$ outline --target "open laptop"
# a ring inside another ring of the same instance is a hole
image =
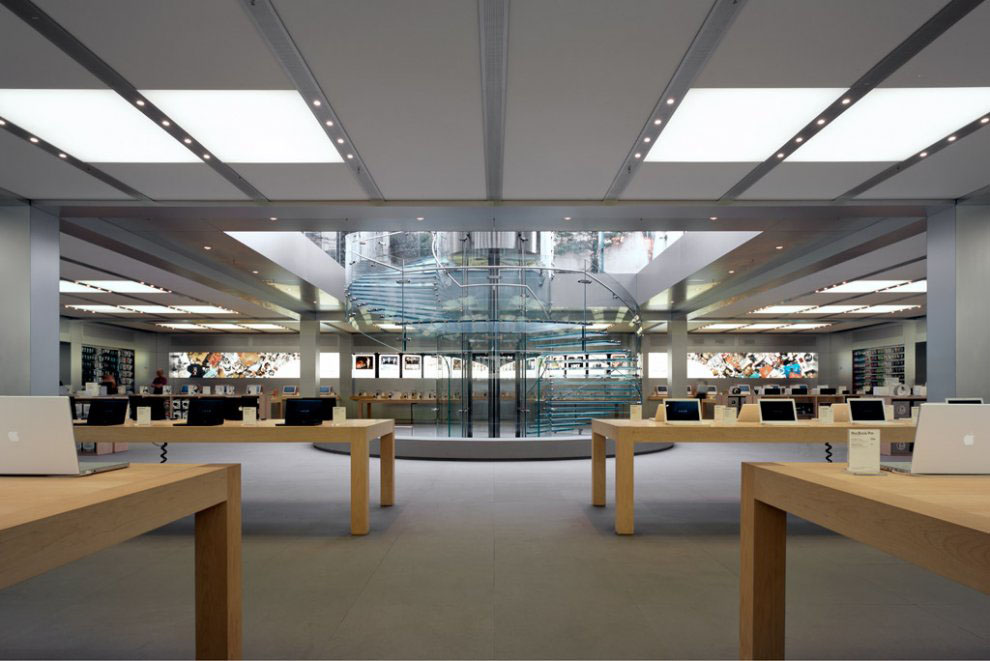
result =
[[[323,420],[323,400],[316,398],[305,398],[301,397],[286,400],[285,405],[285,418],[284,422],[275,424],[277,426],[317,426],[322,424]]]
[[[912,462],[881,462],[881,468],[888,471],[920,474],[990,474],[990,405],[980,404],[961,407],[946,403],[923,403],[920,408],[918,424],[916,429]]]
[[[789,398],[773,398],[771,399],[760,399],[758,403],[760,416],[760,422],[763,424],[793,424],[797,422],[796,408],[794,400]]]
[[[874,425],[887,423],[885,404],[884,399],[874,398],[857,398],[848,400],[850,415],[850,422],[856,424],[869,424]]]
[[[0,396],[0,475],[33,475],[37,476],[58,475],[80,476],[128,467],[128,462],[79,462],[76,450],[71,416],[66,397],[46,396]]]
[[[664,400],[664,408],[667,424],[681,425],[690,424],[699,424],[702,422],[700,406],[700,400],[696,399],[668,399]]]
[[[175,423],[175,426],[218,426],[224,424],[225,398],[203,397],[190,399],[187,419],[185,423]]]
[[[85,423],[77,423],[92,426],[104,426],[123,425],[126,419],[128,400],[124,398],[115,398],[113,399],[95,399],[91,401]]]
[[[952,398],[946,398],[945,403],[952,404],[983,404],[984,400],[981,398],[971,397],[973,398],[959,397]]]

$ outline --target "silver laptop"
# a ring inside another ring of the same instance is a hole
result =
[[[79,462],[76,451],[72,421],[67,397],[45,396],[0,396],[0,475],[86,475],[128,467],[128,462]]]
[[[918,474],[990,474],[990,405],[984,404],[962,406],[944,403],[923,403],[920,408],[912,458],[910,462],[881,462],[881,469]]]
[[[700,404],[700,400],[696,399],[671,399],[669,398],[664,400],[663,404],[665,412],[666,423],[673,425],[697,425],[702,423]]]
[[[797,424],[797,418],[795,400],[788,398],[760,398],[759,403],[760,423],[765,424],[775,425],[784,424]]]

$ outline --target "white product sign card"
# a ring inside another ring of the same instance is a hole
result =
[[[151,424],[151,407],[143,406],[136,407],[136,424],[140,426],[147,426]]]
[[[629,410],[630,416],[630,420],[635,421],[642,420],[642,405],[630,405]]]
[[[252,406],[248,407],[242,407],[242,424],[246,426],[254,426],[257,422],[257,409]]]
[[[341,422],[346,421],[346,415],[347,411],[346,407],[333,407],[332,412],[332,418],[333,422]]]
[[[848,471],[855,474],[880,474],[880,429],[848,429]]]

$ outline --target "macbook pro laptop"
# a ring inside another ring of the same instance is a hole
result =
[[[201,397],[190,399],[189,404],[188,416],[185,423],[176,423],[176,426],[216,426],[224,424],[225,398]]]
[[[961,407],[946,403],[923,403],[920,408],[919,417],[915,435],[913,456],[911,462],[881,462],[881,468],[888,471],[921,474],[990,474],[990,405],[980,404]]]
[[[781,395],[783,390],[778,386],[765,386],[762,393],[764,395]]]
[[[797,422],[796,407],[793,399],[785,398],[775,398],[771,399],[759,399],[760,422],[764,424],[792,424]]]
[[[293,398],[285,401],[285,418],[284,422],[275,424],[277,426],[317,426],[322,424],[323,420],[323,400],[316,398]]]
[[[47,396],[0,396],[0,475],[31,475],[40,476],[55,475],[80,476],[128,467],[128,462],[80,462],[77,455],[71,416],[65,397]]]
[[[78,423],[92,426],[107,426],[120,425],[124,424],[126,417],[128,404],[128,400],[123,398],[116,398],[114,399],[96,399],[92,400],[89,406],[89,411],[85,423]]]
[[[696,399],[665,399],[664,407],[667,424],[700,424],[702,420],[700,406],[700,400]]]
[[[888,422],[886,418],[885,400],[876,398],[857,398],[848,400],[850,415],[850,422],[856,424],[885,424]]]

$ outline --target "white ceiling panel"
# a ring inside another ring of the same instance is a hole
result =
[[[946,0],[799,0],[749,0],[694,85],[698,87],[820,87],[847,86],[875,64],[944,5]]]
[[[717,199],[754,167],[753,163],[644,163],[639,167],[622,196],[623,199],[675,199],[690,200],[697,199],[712,200]]]
[[[0,7],[0,41],[5,56],[0,57],[0,88],[104,88],[102,84],[87,71],[4,7]]]
[[[100,166],[102,170],[124,182],[155,200],[243,200],[248,198],[242,192],[205,164],[129,164],[104,164]]]
[[[485,197],[485,189],[477,3],[460,0],[387,0],[376,2],[357,0],[293,0],[275,5],[386,198],[396,199],[457,199]]]
[[[930,199],[954,199],[990,184],[990,130],[983,128],[975,133],[936,153],[860,195],[858,199],[903,199],[907,198]]]
[[[987,37],[990,20],[990,4],[984,2],[903,66],[884,82],[880,87],[967,86],[981,86],[990,85],[990,69],[986,66],[990,58],[990,41]]]
[[[0,188],[4,188],[29,199],[131,199],[129,196],[76,168],[4,131],[0,131]]]
[[[367,195],[347,166],[343,164],[237,164],[232,167],[244,178],[271,200],[367,200]]]
[[[600,199],[606,192],[631,145],[712,5],[698,0],[619,0],[607,3],[596,0],[533,0],[511,4],[510,15],[505,151],[504,197],[519,199],[564,198]]]
[[[779,200],[790,199],[830,200],[835,198],[884,169],[889,163],[854,162],[856,163],[781,163],[739,197],[742,199]]]
[[[85,0],[40,0],[37,4],[138,88],[161,89],[289,89],[293,87],[237,0]]]

